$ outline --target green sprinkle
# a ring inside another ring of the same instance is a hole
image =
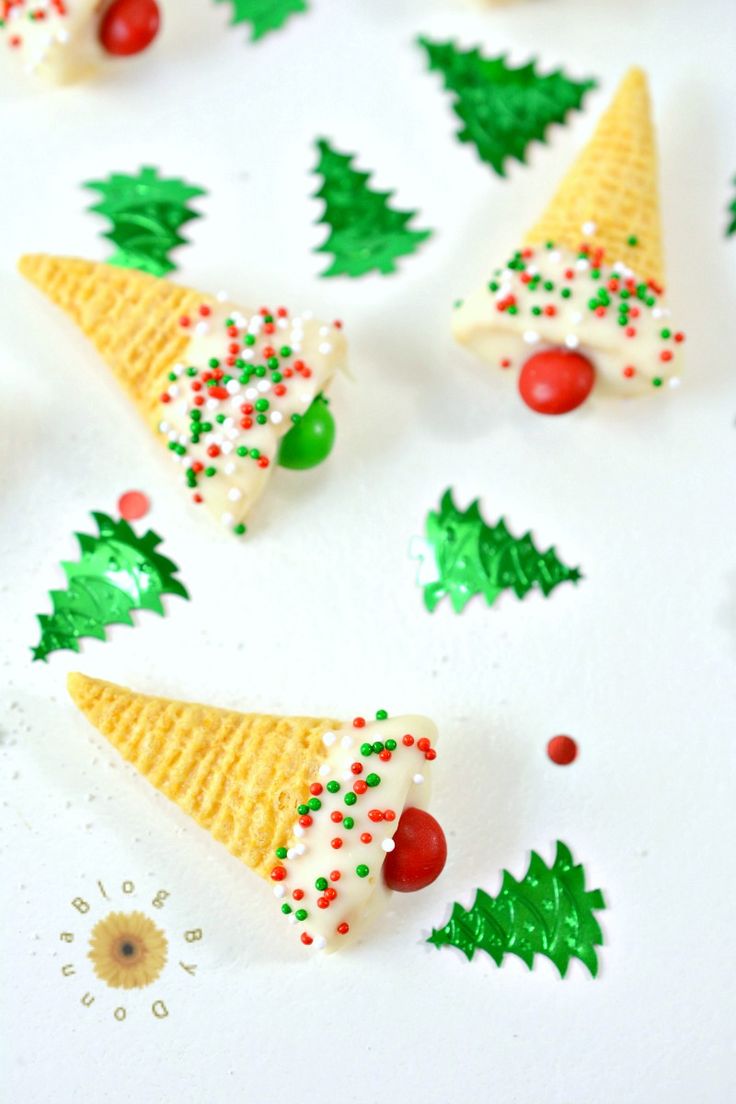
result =
[[[343,818],[342,825],[347,830],[353,829],[355,822],[353,818],[349,816]]]
[[[666,328],[660,331],[660,337],[665,340],[671,337],[671,331]]]
[[[266,362],[268,367],[273,370],[277,369],[279,366],[279,362],[278,358],[274,357],[269,357]]]
[[[552,250],[554,247],[554,242],[552,241],[547,241],[545,244],[545,248],[548,250]]]
[[[532,306],[531,311],[532,315],[536,316],[540,316],[542,313],[542,309],[538,306]]]
[[[244,344],[250,347],[254,345],[256,340],[255,336],[252,334],[247,334],[244,339]]]
[[[367,877],[370,872],[368,866],[364,864],[359,864],[356,868],[356,874],[361,878]]]
[[[234,320],[231,318],[227,318],[225,321],[225,326],[229,328],[230,327],[234,326]]]
[[[598,298],[591,298],[588,302],[588,306],[590,310],[595,310],[599,305]]]
[[[177,443],[174,441],[169,441],[167,446],[169,450],[174,451],[177,449]]]
[[[592,269],[590,274],[593,279],[596,280],[600,279],[601,274],[599,269]]]
[[[272,323],[274,319],[272,315],[271,314],[267,314],[263,316],[263,321],[266,323]]]
[[[627,245],[632,247],[636,247],[639,243],[639,238],[635,235],[630,235],[627,239]]]
[[[214,369],[220,367],[220,360],[214,357],[208,360],[209,367]]]
[[[261,398],[255,401],[255,409],[259,411],[264,411],[269,409],[270,404],[268,400],[264,398]]]
[[[250,449],[250,457],[256,460],[260,458],[260,450],[256,448]]]
[[[305,920],[308,916],[307,910],[300,908],[295,912],[295,916],[297,921],[301,921]]]
[[[205,474],[207,477],[211,477],[215,475],[217,470],[213,465],[205,469]]]
[[[369,773],[365,780],[367,785],[370,787],[375,787],[379,785],[381,781],[380,776],[374,773]]]
[[[515,315],[519,312],[517,306],[512,304],[507,309],[509,315]]]
[[[202,422],[200,428],[200,432],[208,432],[212,430],[212,424],[208,422]]]
[[[285,345],[280,348],[280,355],[285,358],[291,356],[292,350],[290,346]]]
[[[297,807],[297,813],[301,816],[306,815],[310,812],[308,804],[299,804]]]
[[[285,859],[287,856],[287,849],[283,846],[277,848],[275,852],[277,859]]]
[[[657,388],[661,387],[663,383],[663,379],[659,377],[654,377],[652,380],[652,385]]]
[[[241,535],[245,534],[247,530],[245,524],[241,523],[237,523],[233,528],[233,532],[237,535]]]
[[[554,290],[554,283],[549,280],[543,282],[543,286],[545,290],[550,291]]]
[[[186,370],[186,374],[191,377],[193,377],[197,375],[197,368],[193,367],[188,367]]]
[[[397,746],[397,742],[392,739],[388,739],[385,744],[386,749],[390,751],[394,751]]]
[[[190,443],[194,444],[198,444],[200,440],[200,435],[197,433],[195,433],[191,435],[190,439]]]
[[[259,366],[254,369],[255,375],[259,378],[265,377],[267,370],[265,366]]]
[[[499,284],[495,281],[490,281],[488,285],[489,291],[493,292],[497,292],[499,288]]]
[[[372,749],[376,754],[380,754],[384,749],[384,745],[381,741],[377,741],[372,745]]]
[[[315,889],[322,891],[328,888],[328,880],[323,877],[318,877],[315,882]]]
[[[631,294],[629,290],[627,289],[622,289],[620,292],[620,297],[624,300],[625,300],[629,299]]]
[[[289,915],[292,911],[292,907],[287,903],[283,903],[281,907],[282,914]]]
[[[382,721],[388,719],[388,712],[383,709],[379,709],[376,713],[376,720]]]
[[[239,446],[236,450],[238,456],[243,457],[248,456],[248,451],[247,447],[243,446]]]
[[[320,799],[316,797],[309,798],[308,807],[313,811],[318,811],[321,807],[322,803]]]
[[[301,419],[302,417],[303,416],[297,413],[293,413],[291,417],[291,421],[293,424],[297,424]]]
[[[363,756],[369,756],[372,754],[373,748],[370,743],[363,743],[360,748],[360,751]]]
[[[197,422],[201,420],[201,411],[197,409],[194,409],[189,413],[190,419]]]
[[[569,288],[563,288],[560,293],[562,298],[566,299],[570,298],[572,293]]]
[[[166,377],[170,380],[168,381],[175,382],[177,378],[178,378],[176,373],[172,371],[168,373],[168,377]]]
[[[218,424],[222,424],[226,421],[226,416],[223,414],[218,414],[215,419]]]
[[[284,378],[280,372],[274,372],[272,376],[272,382],[276,383],[280,382]]]
[[[256,415],[256,420],[257,424],[262,425],[266,424],[268,420],[267,416],[262,413]]]
[[[333,793],[339,792],[341,787],[339,782],[335,780],[332,780],[327,783],[326,788],[329,793]]]
[[[345,795],[344,802],[346,805],[350,806],[354,805],[357,801],[357,795],[353,792],[349,792]]]

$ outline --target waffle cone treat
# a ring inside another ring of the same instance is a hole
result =
[[[496,269],[486,285],[466,299],[455,312],[453,328],[456,339],[490,363],[518,373],[518,387],[523,400],[537,413],[560,414],[576,408],[591,394],[637,395],[679,382],[676,374],[683,334],[673,328],[664,299],[664,266],[659,200],[656,144],[646,75],[634,67],[626,75],[591,139],[569,170],[545,212],[504,267]]]
[[[440,874],[446,853],[443,831],[424,808],[429,798],[429,776],[436,737],[434,725],[423,717],[382,718],[370,723],[359,717],[347,724],[328,719],[244,713],[145,695],[73,672],[68,679],[69,695],[87,718],[144,777],[256,873],[272,882],[283,915],[293,924],[304,945],[333,949],[346,944],[384,904],[391,890],[421,889]],[[425,833],[417,844],[416,823]]]
[[[290,317],[285,308],[242,309],[219,297],[210,297],[141,272],[83,260],[42,255],[26,255],[19,261],[20,272],[68,315],[94,345],[181,471],[181,479],[195,505],[207,505],[222,525],[239,535],[245,532],[245,517],[263,492],[276,464],[298,469],[313,466],[329,454],[335,429],[323,394],[336,371],[345,366],[346,350],[339,324],[325,325],[307,315]]]
[[[5,47],[4,53],[13,55],[23,70],[50,83],[66,84],[86,78],[105,65],[145,50],[157,35],[160,23],[159,5],[153,0],[140,0],[136,12],[115,0],[0,0],[0,47]]]

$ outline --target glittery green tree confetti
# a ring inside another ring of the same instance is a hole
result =
[[[595,947],[603,944],[603,936],[593,911],[606,908],[601,890],[586,890],[583,866],[575,864],[568,846],[557,841],[554,865],[548,867],[537,853],[532,852],[528,872],[520,883],[508,871],[504,871],[501,891],[495,898],[478,888],[473,906],[468,911],[455,902],[449,922],[444,927],[433,930],[427,941],[438,947],[449,945],[458,947],[470,961],[477,950],[483,950],[500,966],[506,954],[516,954],[531,970],[535,955],[541,954],[550,959],[564,978],[572,958],[579,958],[595,978],[599,967]]]
[[[521,599],[535,586],[547,597],[561,582],[576,582],[582,577],[578,568],[568,569],[558,558],[553,547],[542,553],[537,549],[529,532],[520,538],[513,537],[502,517],[495,526],[486,525],[476,499],[465,512],[458,509],[453,500],[452,489],[447,489],[442,497],[439,510],[429,512],[426,523],[426,538],[417,538],[412,542],[411,556],[422,561],[417,580],[423,587],[425,605],[431,613],[444,597],[448,595],[456,613],[461,613],[473,595],[482,594],[490,607],[504,590],[512,590]]]
[[[216,0],[216,2],[230,3],[233,9],[231,25],[238,25],[246,22],[251,24],[251,40],[256,41],[272,31],[280,29],[292,15],[308,11],[306,0]]]
[[[316,195],[325,201],[325,210],[320,222],[329,225],[329,238],[315,251],[332,254],[335,260],[322,275],[328,277],[343,275],[358,277],[375,270],[385,275],[395,271],[395,262],[401,256],[413,253],[420,244],[430,237],[432,231],[410,229],[408,225],[417,213],[394,210],[388,205],[393,193],[370,190],[368,184],[371,174],[352,168],[353,156],[338,152],[324,139],[318,139],[319,162],[315,170],[324,180]]]
[[[736,196],[729,205],[728,208],[730,219],[726,232],[727,237],[736,233]],[[734,178],[733,184],[736,185],[736,178]]]
[[[40,643],[32,650],[34,660],[46,659],[50,652],[65,649],[79,652],[79,639],[84,636],[105,640],[105,626],[111,624],[134,625],[130,611],[143,608],[163,615],[162,595],[170,593],[188,599],[187,590],[175,576],[179,568],[156,550],[162,538],[151,530],[139,538],[126,520],[115,520],[104,513],[92,512],[99,531],[94,535],[76,533],[81,552],[80,561],[61,563],[68,580],[67,590],[50,592],[54,613],[38,615],[41,631]]]
[[[188,184],[181,179],[160,177],[156,168],[144,166],[137,175],[114,173],[106,180],[85,182],[84,187],[99,192],[101,200],[89,209],[111,220],[112,229],[102,234],[116,246],[116,250],[107,263],[126,268],[134,268],[156,276],[163,276],[176,268],[169,255],[175,247],[187,243],[178,231],[188,222],[201,216],[187,206],[189,201],[206,193],[202,188]]]
[[[464,125],[457,135],[460,141],[474,144],[480,157],[500,175],[505,176],[505,160],[510,157],[524,164],[528,147],[533,140],[546,141],[546,130],[551,123],[564,123],[569,110],[580,109],[585,93],[596,87],[596,80],[573,81],[559,71],[543,75],[537,73],[535,60],[516,68],[509,65],[503,55],[495,58],[485,58],[477,48],[464,51],[451,42],[438,43],[421,36],[419,43],[427,52],[430,69],[441,72],[447,90],[454,93],[453,109]]]

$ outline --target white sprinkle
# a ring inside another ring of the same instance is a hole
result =
[[[416,773],[418,774],[414,774],[412,779],[413,783],[418,785],[424,783],[424,776],[420,773]]]
[[[177,440],[178,436],[176,429],[172,429],[168,430],[167,433],[168,438],[173,441]]]
[[[303,837],[305,830],[298,822],[294,825],[293,834],[298,838]]]
[[[235,379],[231,379],[226,385],[226,388],[229,394],[232,395],[237,394],[240,389],[240,385],[239,381]]]
[[[579,337],[574,334],[568,334],[565,338],[565,345],[569,348],[573,349],[578,347],[579,343]]]
[[[318,331],[320,336],[325,336],[329,335],[331,331],[330,327],[326,325],[320,326]]]
[[[246,319],[240,311],[236,310],[231,313],[231,317],[233,321],[236,326],[241,327],[246,324]]]
[[[263,393],[269,390],[271,385],[269,380],[265,379],[260,379],[256,385],[259,392]]]
[[[327,355],[331,352],[333,347],[331,343],[327,342],[319,343],[318,349],[319,353],[323,355]]]
[[[239,500],[242,496],[242,491],[236,487],[232,487],[228,492],[227,496],[229,500],[235,502]]]
[[[214,399],[208,399],[205,407],[209,410],[213,410],[217,409],[218,405],[218,400]]]
[[[576,325],[580,324],[583,320],[583,316],[581,312],[576,311],[570,314],[570,318],[571,322]]]
[[[589,267],[589,262],[583,258],[579,258],[575,263],[575,268],[579,271],[586,271]]]
[[[348,749],[352,747],[353,743],[353,737],[349,734],[344,734],[341,740],[341,745],[344,749]]]
[[[169,430],[169,424],[165,421],[161,421],[158,428],[160,432],[165,433]]]
[[[223,289],[217,292],[215,297],[217,301],[222,303],[228,299],[228,294]]]
[[[530,276],[534,276],[539,274],[539,268],[535,265],[531,265],[527,267],[527,271]]]
[[[276,885],[273,889],[273,893],[276,898],[282,898],[285,894],[285,887],[281,885]]]
[[[221,521],[223,525],[227,526],[231,526],[234,521],[234,516],[228,512],[224,512],[221,516]]]
[[[229,462],[223,467],[224,474],[228,475],[232,475],[236,470],[236,466],[234,462]]]
[[[248,399],[256,399],[258,396],[258,391],[253,387],[248,387],[245,392],[245,397]]]
[[[168,394],[173,398],[177,398],[180,392],[180,389],[178,385],[173,383],[169,385]]]
[[[225,441],[221,443],[221,452],[226,455],[232,452],[233,446],[232,441]]]
[[[273,411],[270,416],[270,419],[273,424],[276,425],[280,424],[283,420],[283,414],[278,411]]]
[[[329,764],[325,763],[320,766],[318,774],[321,776],[325,776],[330,773],[330,768]]]
[[[294,849],[298,858],[305,854],[307,849],[305,843],[298,843]]]
[[[559,263],[561,260],[561,254],[559,250],[553,250],[548,253],[549,260],[555,264]]]
[[[251,347],[247,347],[240,354],[241,358],[245,360],[249,360],[253,359],[254,355],[254,351]]]
[[[669,379],[668,384],[669,388],[678,388],[681,384],[681,378],[674,376]]]
[[[392,852],[395,848],[396,845],[394,839],[388,838],[382,842],[381,846],[384,851],[388,853]]]
[[[586,221],[581,227],[583,234],[588,235],[594,235],[597,231],[597,224],[592,221]]]
[[[335,743],[336,739],[335,733],[330,731],[325,733],[322,738],[323,742],[326,747],[331,747]]]
[[[287,328],[289,324],[288,319],[284,318],[279,318],[277,324],[278,329],[283,330]]]
[[[208,334],[210,329],[209,324],[205,321],[200,321],[194,326],[194,331],[195,335],[200,336],[204,336]]]
[[[296,917],[294,912],[288,914],[287,919],[290,924],[293,925],[297,923]]]
[[[63,44],[68,44],[70,37],[69,32],[65,29],[59,29],[56,36],[57,40],[58,41]]]
[[[301,313],[301,320],[311,320],[313,316],[313,312],[310,310],[306,310]]]
[[[533,344],[538,342],[540,338],[538,333],[534,331],[528,330],[523,333],[523,340],[529,344]]]
[[[179,377],[184,369],[184,365],[178,363],[173,366],[172,371]]]
[[[315,936],[313,939],[313,945],[316,950],[322,950],[326,945],[326,939],[322,936]]]
[[[347,781],[352,780],[353,776],[351,771],[348,770],[343,773],[342,777],[343,781]]]
[[[290,847],[292,848],[287,849],[287,859],[291,861],[298,857],[298,854],[295,847]]]

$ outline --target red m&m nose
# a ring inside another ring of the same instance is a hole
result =
[[[99,38],[103,47],[109,54],[117,56],[128,56],[136,54],[146,49],[157,35],[160,24],[160,13],[156,0],[114,0],[104,12],[99,32]]]
[[[595,371],[589,360],[578,352],[562,349],[550,349],[535,354],[526,361],[521,370],[518,380],[519,392],[526,405],[536,412],[551,415],[565,414],[579,407],[589,395],[595,380]]]
[[[395,848],[386,857],[383,867],[384,880],[389,889],[401,892],[413,892],[424,888],[432,883],[443,870],[447,855],[447,846],[443,830],[435,818],[425,811],[415,808],[406,808],[402,814],[394,838]]]

